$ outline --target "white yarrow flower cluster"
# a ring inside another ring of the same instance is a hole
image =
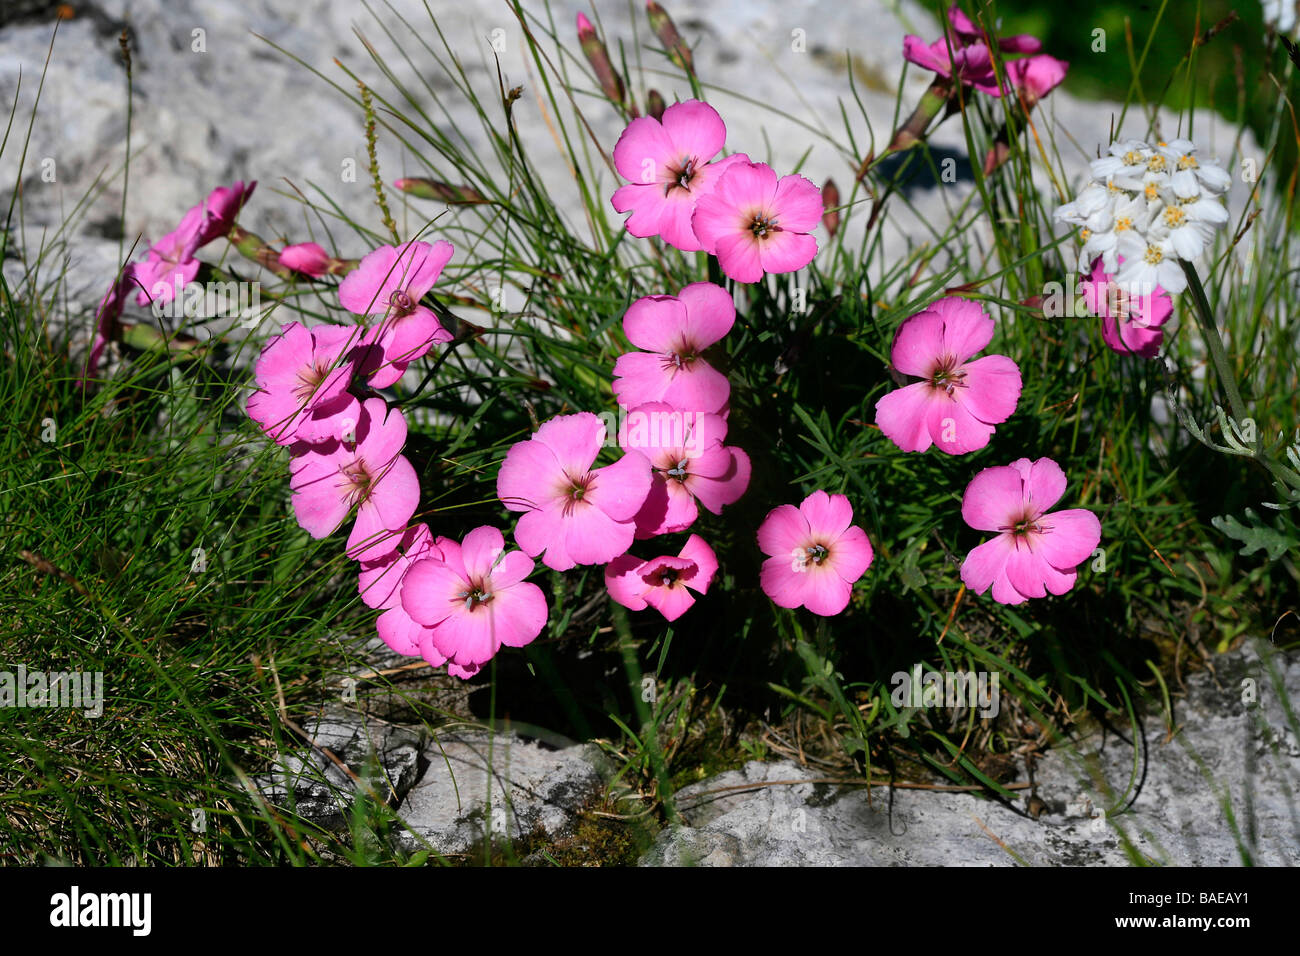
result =
[[[1159,286],[1170,293],[1181,292],[1187,284],[1179,260],[1193,261],[1205,251],[1215,231],[1227,225],[1228,213],[1220,198],[1230,187],[1231,177],[1219,164],[1195,156],[1196,147],[1186,138],[1153,146],[1135,139],[1111,144],[1107,155],[1090,163],[1093,180],[1075,200],[1055,210],[1055,219],[1083,227],[1081,268],[1089,268],[1095,257],[1101,255],[1104,269],[1121,289]]]

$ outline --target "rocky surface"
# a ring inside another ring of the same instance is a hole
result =
[[[756,763],[684,789],[677,796],[687,825],[663,831],[642,865],[769,866],[822,865],[1127,865],[1134,861],[1122,846],[1126,838],[1144,861],[1187,866],[1240,865],[1245,855],[1260,865],[1300,866],[1300,745],[1267,669],[1252,649],[1216,659],[1217,675],[1204,672],[1189,679],[1187,697],[1176,705],[1177,732],[1170,740],[1160,716],[1147,716],[1139,779],[1132,781],[1133,750],[1113,734],[1096,733],[1083,739],[1074,754],[1057,749],[1036,764],[1035,788],[1007,805],[964,793],[833,786],[793,762]],[[1300,699],[1300,661],[1274,657],[1281,685],[1291,700]],[[1027,812],[1034,797],[1045,807],[1036,819]]]
[[[422,0],[397,0],[370,7],[324,0],[92,0],[69,5],[77,15],[61,22],[22,173],[25,245],[34,248],[76,210],[67,294],[74,303],[93,308],[118,265],[119,237],[156,239],[214,185],[252,178],[262,183],[242,222],[270,239],[317,240],[347,257],[362,254],[365,245],[336,219],[328,203],[377,228],[378,218],[366,171],[362,113],[351,101],[356,85],[334,62],[335,57],[387,97],[393,89],[361,45],[361,35],[445,134],[484,151],[491,133],[430,61],[441,53]],[[670,9],[695,53],[697,68],[729,126],[728,146],[787,170],[806,155],[801,171],[818,183],[833,175],[846,195],[860,157],[849,150],[838,103],[845,101],[858,143],[879,149],[890,137],[904,34],[938,35],[931,15],[914,2],[814,0],[794,5],[775,0],[677,0]],[[514,111],[525,150],[555,192],[558,208],[583,231],[581,207],[564,205],[577,189],[551,128],[556,119],[540,98],[536,69],[526,56],[522,29],[503,0],[433,0],[428,5],[481,98],[499,104],[496,57],[506,85],[522,84],[525,92]],[[689,87],[656,53],[639,4],[551,0],[563,52],[544,40],[551,61],[586,70],[578,55],[574,16],[594,9],[612,49],[621,40],[634,72],[633,92],[640,100],[652,85],[670,101],[691,96]],[[957,159],[957,183],[916,183],[885,221],[882,270],[908,246],[934,240],[928,223],[942,222],[972,189],[961,123],[950,119],[930,137],[938,156]],[[52,29],[54,4],[34,2],[14,8],[0,32],[0,100],[8,104],[17,90],[20,122],[30,115]],[[1069,95],[1069,81],[1039,107],[1040,131],[1075,180],[1110,133],[1115,104],[1080,102]],[[125,223],[121,217],[126,125],[126,77],[117,37],[124,27],[132,36],[135,94]],[[624,124],[597,96],[577,100],[599,146],[610,150]],[[428,172],[390,133],[380,131],[379,156],[386,180]],[[1225,158],[1232,152],[1232,129],[1208,113],[1196,119],[1198,143]],[[399,214],[399,225],[412,232],[446,207],[419,201]],[[0,201],[13,186],[21,151],[13,141],[0,159]],[[917,102],[930,74],[912,67],[902,88],[903,115]],[[455,209],[439,223],[447,236],[479,222],[474,211]],[[597,191],[608,195],[616,185],[609,169],[597,161],[591,169]],[[850,70],[867,115],[860,115],[849,93]],[[1124,58],[1118,38],[1110,52],[1095,55]],[[414,66],[397,53],[396,40],[410,53]],[[1144,133],[1131,113],[1127,132]],[[1242,182],[1229,200],[1240,209]],[[1176,120],[1161,119],[1166,136]],[[88,191],[94,202],[77,209]]]
[[[494,837],[558,839],[571,831],[578,813],[602,792],[601,757],[591,746],[548,747],[512,733],[493,733],[479,728],[452,729],[431,733],[395,726],[342,707],[332,707],[304,727],[317,746],[286,755],[275,772],[256,781],[266,799],[330,830],[346,829],[357,792],[366,792],[393,808],[406,824],[395,828],[395,847],[410,854],[427,849],[448,858],[465,854],[485,840],[489,826]]]

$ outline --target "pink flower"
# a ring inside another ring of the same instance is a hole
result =
[[[690,591],[705,594],[718,569],[718,563],[713,549],[699,535],[691,535],[677,557],[665,556],[643,561],[630,554],[623,554],[605,568],[606,585],[612,599],[631,610],[644,610],[647,606],[656,608],[668,621],[675,621],[693,605],[695,600]]]
[[[665,242],[686,252],[703,249],[692,228],[692,216],[698,199],[712,192],[720,174],[735,164],[749,161],[742,153],[710,162],[722,149],[726,136],[726,126],[712,106],[694,99],[667,107],[660,121],[648,116],[634,119],[625,129],[614,148],[613,157],[617,172],[630,183],[615,190],[611,202],[618,213],[632,212],[625,225],[629,233],[640,238],[660,236]]]
[[[919,37],[910,34],[904,37],[903,55],[905,59],[935,73],[941,77],[950,78],[994,97],[1000,97],[1002,92],[998,84],[989,49],[982,41],[969,45],[962,45],[959,39],[942,37],[928,45]]]
[[[257,184],[255,180],[247,184],[238,180],[231,187],[216,187],[198,208],[203,216],[198,235],[198,245],[203,246],[216,239],[226,236],[234,225],[239,213],[252,194]]]
[[[462,543],[440,537],[441,557],[425,557],[415,561],[406,573],[401,588],[401,605],[414,622],[432,629],[431,646],[448,660],[449,672],[468,677],[494,656],[501,646],[522,647],[534,640],[545,626],[549,610],[541,588],[524,580],[534,569],[534,562],[519,551],[504,552],[504,540],[500,530],[484,525],[469,532]]]
[[[969,483],[963,498],[962,515],[967,524],[978,530],[998,532],[997,536],[973,549],[961,567],[963,584],[979,595],[992,588],[992,599],[1002,604],[1019,604],[1030,598],[1064,594],[1076,583],[1076,566],[1090,556],[1100,541],[1101,527],[1097,516],[1085,508],[1045,513],[1064,493],[1067,478],[1057,463],[1045,457],[1033,462],[1023,457],[1010,465],[984,469]]]
[[[989,44],[989,35],[979,29],[961,9],[958,5],[954,4],[948,11],[948,17],[958,41],[963,45],[978,43]],[[1027,34],[998,39],[998,46],[1003,52],[1024,53],[1037,53],[1041,48],[1041,42],[1034,36]]]
[[[748,487],[751,470],[750,460],[742,449],[723,446],[728,424],[720,415],[683,412],[666,403],[656,402],[642,405],[630,410],[620,429],[619,442],[624,449],[639,451],[649,459],[652,470],[652,483],[644,504],[636,516],[636,538],[643,538],[682,531],[691,526],[698,516],[697,502],[715,514],[739,499]]]
[[[201,207],[196,206],[187,212],[176,229],[163,237],[150,248],[144,261],[136,264],[135,279],[140,288],[137,298],[137,305],[146,306],[153,302],[166,303],[182,292],[185,286],[195,279],[201,264],[193,255],[199,246],[205,216]]]
[[[862,529],[852,524],[853,512],[846,496],[818,490],[807,497],[798,507],[788,504],[772,509],[758,530],[759,547],[768,558],[763,564],[760,575],[761,588],[776,605],[787,608],[806,607],[809,611],[824,616],[837,615],[849,604],[853,584],[867,571],[874,557],[869,539]]]
[[[299,524],[315,538],[325,538],[339,527],[355,507],[357,517],[347,543],[347,556],[360,561],[376,561],[396,548],[419,501],[419,484],[414,468],[400,452],[406,440],[407,424],[400,411],[388,408],[381,398],[371,398],[364,402],[355,442],[332,441],[317,445],[298,443],[291,448],[291,474],[292,502]]]
[[[246,411],[277,444],[288,445],[297,442],[317,442],[341,438],[349,424],[355,427],[360,416],[360,404],[347,391],[356,367],[351,356],[361,343],[366,330],[355,326],[322,325],[310,330],[296,322],[290,322],[264,347],[255,368],[255,380],[259,389],[248,398]]]
[[[136,264],[127,264],[102,298],[96,312],[96,333],[91,342],[81,382],[83,389],[88,379],[98,371],[107,343],[120,337],[120,319],[127,300],[135,285]]]
[[[810,263],[818,251],[817,240],[808,234],[821,220],[824,210],[820,188],[802,176],[792,175],[779,178],[766,164],[743,162],[731,166],[719,180],[713,192],[698,199],[692,223],[703,249],[717,256],[722,272],[738,282],[756,283],[766,273],[783,273],[795,271]]]
[[[651,480],[648,460],[637,451],[628,452],[616,463],[596,470],[592,467],[606,437],[605,425],[591,412],[556,417],[543,424],[531,439],[512,445],[498,473],[497,493],[509,511],[522,512],[514,536],[524,552],[533,558],[543,554],[543,564],[561,572],[581,564],[604,564],[626,551],[633,542],[636,516],[648,493]]]
[[[313,277],[319,277],[327,272],[331,264],[331,257],[318,243],[307,242],[286,246],[279,254],[279,262],[282,267]]]
[[[996,424],[1004,422],[1015,410],[1022,387],[1020,372],[1014,360],[1000,355],[989,355],[971,362],[966,360],[989,345],[996,325],[977,302],[955,297],[940,299],[905,321],[898,330],[891,352],[891,364],[901,373],[924,380],[886,394],[876,402],[876,424],[903,451],[924,451],[934,444],[947,454],[962,454],[986,446]]]
[[[401,603],[401,588],[407,572],[413,563],[425,557],[442,558],[442,551],[425,524],[418,524],[407,529],[392,552],[376,560],[361,563],[358,586],[363,602],[371,608],[383,609],[375,624],[379,635],[394,652],[409,656],[422,656],[434,666],[440,666],[447,661],[432,645],[433,628],[422,625],[410,618]]]
[[[449,342],[454,338],[443,326],[434,312],[418,303],[433,287],[455,250],[450,242],[441,240],[433,244],[416,241],[405,243],[400,250],[393,246],[382,246],[365,256],[340,284],[339,297],[343,307],[356,314],[384,316],[384,322],[375,329],[372,341],[380,346],[383,356],[368,361],[364,371],[370,373],[370,384],[377,389],[397,382],[410,363],[426,354],[433,345]]]
[[[1019,92],[1027,107],[1032,107],[1063,81],[1066,75],[1069,65],[1067,61],[1060,60],[1045,54],[1010,61],[1006,65],[1007,74],[1013,88]]]
[[[1112,350],[1122,354],[1135,354],[1145,358],[1155,358],[1163,341],[1163,331],[1160,327],[1171,317],[1173,306],[1169,293],[1157,285],[1145,294],[1134,295],[1119,286],[1112,275],[1105,272],[1103,258],[1099,256],[1093,263],[1091,276],[1080,283],[1089,312],[1102,317],[1102,337]]]
[[[735,322],[735,309],[730,294],[712,283],[700,282],[688,285],[676,295],[645,296],[632,304],[623,319],[624,332],[633,345],[646,351],[626,353],[618,358],[614,367],[613,392],[622,406],[629,407],[660,400],[682,410],[718,413],[725,409],[731,392],[727,378],[701,357],[704,350],[724,338]]]

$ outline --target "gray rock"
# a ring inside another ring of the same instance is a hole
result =
[[[488,830],[514,840],[529,836],[555,838],[569,831],[575,814],[602,791],[601,758],[592,746],[573,746],[554,751],[511,734],[467,732],[441,735],[427,746],[424,755],[429,767],[398,810],[410,831],[398,834],[397,845],[410,853],[428,846],[443,855],[464,853],[484,840]]]
[[[405,825],[395,828],[395,847],[409,853],[429,848],[442,855],[462,855],[483,842],[490,822],[493,834],[515,840],[526,837],[556,838],[570,832],[575,815],[603,791],[603,760],[594,746],[571,746],[554,749],[512,734],[470,729],[430,734],[367,717],[348,710],[331,708],[304,727],[317,746],[284,755],[273,772],[254,781],[272,804],[292,808],[304,818],[332,831],[346,828],[358,793],[365,792],[394,808]],[[322,751],[327,749],[361,779],[359,783]]]
[[[293,808],[299,815],[328,829],[344,829],[357,792],[366,792],[395,807],[419,779],[421,744],[419,732],[371,720],[351,712],[331,708],[303,727],[318,747],[285,754],[273,772],[255,781],[267,799],[275,805]],[[359,778],[358,782],[324,753],[326,748]]]
[[[1256,649],[1246,648],[1214,660],[1218,675],[1203,671],[1187,680],[1187,696],[1176,704],[1177,733],[1170,740],[1158,714],[1145,718],[1145,776],[1129,790],[1134,752],[1113,734],[1092,733],[1070,752],[1055,749],[1035,767],[1036,792],[1048,809],[1035,820],[1026,812],[1030,794],[1009,806],[967,793],[835,786],[817,782],[818,775],[792,762],[755,763],[683,789],[676,798],[687,825],[663,831],[641,865],[820,865],[1126,865],[1133,861],[1122,844],[1125,839],[1146,862],[1200,866],[1240,865],[1245,854],[1262,865],[1300,865],[1300,752],[1292,721],[1287,721],[1279,688],[1292,699],[1300,699],[1300,662],[1273,655],[1279,686],[1275,687]],[[1253,680],[1259,702],[1242,704],[1246,680]]]

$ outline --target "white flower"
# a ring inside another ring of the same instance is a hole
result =
[[[1195,155],[1196,146],[1187,139],[1177,139],[1156,148],[1171,166],[1170,184],[1177,195],[1184,199],[1199,195],[1203,191],[1215,196],[1224,194],[1231,185],[1231,178],[1227,171],[1213,163],[1203,165]]]
[[[1220,198],[1232,184],[1228,173],[1214,162],[1196,157],[1196,147],[1190,140],[1180,139],[1154,146],[1136,139],[1111,144],[1107,155],[1089,163],[1093,178],[1077,198],[1055,210],[1055,219],[1083,227],[1079,235],[1083,243],[1080,268],[1087,268],[1100,255],[1105,271],[1116,275],[1115,283],[1129,289],[1157,285],[1174,294],[1187,286],[1180,260],[1193,261],[1207,251],[1215,232],[1228,224],[1228,212]]]
[[[1140,236],[1135,233],[1129,233],[1118,242],[1118,253],[1125,259],[1114,279],[1120,289],[1138,289],[1158,285],[1171,294],[1183,291],[1186,286],[1186,279],[1171,241],[1167,238],[1161,239]]]
[[[1115,143],[1108,148],[1109,156],[1091,161],[1090,166],[1095,181],[1104,181],[1108,178],[1117,175],[1132,176],[1141,174],[1154,151],[1144,142],[1139,140],[1129,140]]]
[[[1143,197],[1121,193],[1112,203],[1109,209],[1110,221],[1106,228],[1090,231],[1086,237],[1083,252],[1088,261],[1100,254],[1107,272],[1114,272],[1116,267],[1115,255],[1118,241],[1125,235],[1134,232],[1140,235],[1145,232],[1150,215],[1150,208]]]

